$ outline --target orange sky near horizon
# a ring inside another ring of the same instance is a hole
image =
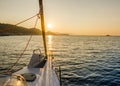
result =
[[[54,32],[65,33],[67,33],[77,35],[108,35],[106,34],[113,35],[120,35],[120,0],[43,0],[44,2],[44,6],[45,22],[47,30],[50,30]],[[15,24],[22,20],[23,20],[34,15],[39,12],[38,0],[0,0],[0,23],[6,23]],[[28,28],[33,26],[35,21],[35,19],[34,19],[30,21],[21,25],[21,26],[28,27]],[[50,28],[47,27],[51,24]]]

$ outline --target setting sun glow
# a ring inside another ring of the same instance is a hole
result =
[[[53,25],[51,24],[49,24],[47,25],[48,29],[54,28],[53,27]]]

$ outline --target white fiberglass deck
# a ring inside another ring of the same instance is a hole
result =
[[[52,67],[51,60],[51,58],[49,58],[46,63],[44,67],[42,68],[31,68],[25,67],[19,71],[14,74],[18,74],[31,73],[33,73],[37,76],[36,77],[35,81],[31,82],[27,82],[27,85],[30,86],[60,86],[60,84],[57,77],[55,72]]]

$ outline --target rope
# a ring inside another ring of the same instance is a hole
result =
[[[12,66],[8,68],[8,70],[2,73],[0,73],[1,74],[8,73],[12,73],[10,71],[17,65],[20,59],[21,59],[25,52],[32,38],[33,34],[33,32],[31,32],[31,34],[27,43],[24,49],[23,50],[23,51],[20,55],[20,56],[17,60]],[[38,21],[38,18],[37,17],[34,27],[34,30],[36,26]],[[23,23],[21,22],[17,24]],[[28,20],[27,18],[25,21]],[[30,19],[30,18],[29,17],[29,19]]]
[[[3,30],[0,30],[0,34],[1,33],[14,28],[16,26],[29,20],[37,16],[38,14],[35,15],[22,21],[14,25],[10,28],[7,28]]]

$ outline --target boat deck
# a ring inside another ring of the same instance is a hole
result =
[[[36,79],[35,80],[31,82],[27,82],[27,85],[30,86],[41,86],[40,83],[41,79],[40,81],[41,77],[41,76],[43,68],[32,68],[24,67],[23,69],[15,73],[16,74],[21,74],[28,73],[32,73],[36,75]]]
[[[49,58],[46,63],[44,67],[42,68],[31,68],[25,67],[19,71],[14,74],[18,74],[31,73],[32,73],[36,75],[36,79],[35,80],[31,82],[27,82],[27,85],[30,86],[60,86],[60,84],[56,74],[52,66],[52,63],[51,58]]]
[[[13,76],[15,76],[17,77],[12,79],[8,77],[10,79],[9,81],[10,81],[10,85],[14,83],[17,84],[15,83],[19,84],[14,86],[60,86],[60,83],[53,67],[52,62],[52,56],[48,56],[47,60],[46,60],[44,65],[42,68],[41,66],[36,68],[36,65],[35,67],[31,66],[27,66],[20,70],[14,73],[13,72]],[[24,79],[23,82],[25,82],[26,85],[18,85],[23,83],[21,83],[17,82],[22,80],[19,78],[19,76]],[[37,57],[33,55],[32,58],[34,58],[35,62],[37,59],[38,57],[39,59],[39,55],[37,55]],[[9,85],[9,82],[8,82],[7,81],[6,85]],[[41,62],[40,60],[41,64],[44,64]],[[34,63],[33,59],[31,59],[33,61]],[[16,79],[18,80],[15,80]]]

